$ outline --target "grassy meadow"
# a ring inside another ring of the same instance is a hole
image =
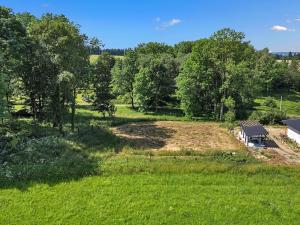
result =
[[[144,155],[130,155],[117,155],[105,159],[99,164],[100,170],[99,174],[82,177],[81,179],[65,180],[58,182],[29,182],[20,186],[16,184],[0,188],[0,224],[6,224],[298,224],[300,207],[300,180],[298,168],[292,168],[269,166],[254,161],[246,156],[219,155],[169,156],[154,156],[150,158]]]
[[[272,93],[268,96],[271,96],[276,102],[278,108],[279,108],[281,99],[281,95],[282,97],[282,110],[286,111],[287,115],[290,117],[299,117],[300,115],[300,94],[299,92],[291,91],[280,91],[275,93]],[[265,96],[260,98],[255,99],[256,107],[254,107],[258,110],[264,111],[268,110],[268,107],[262,105],[268,95]]]
[[[28,119],[20,119],[11,125],[16,133],[23,133],[13,138],[11,151],[0,157],[0,224],[133,224],[294,224],[298,224],[300,217],[300,167],[274,165],[258,162],[243,149],[234,152],[219,150],[200,152],[185,148],[178,151],[149,151],[136,148],[130,145],[127,140],[114,134],[110,128],[132,122],[159,121],[181,121],[185,123],[186,119],[178,109],[162,109],[157,112],[142,113],[132,109],[126,105],[117,105],[118,110],[115,119],[99,119],[99,113],[91,110],[91,106],[79,100],[76,118],[78,129],[73,133],[66,126],[66,136],[59,136],[57,130],[44,123],[31,127]],[[284,99],[283,106],[288,108],[290,115],[300,115],[297,111],[298,102],[294,101],[300,96],[296,94]],[[21,138],[25,133],[31,139],[28,145]],[[211,123],[206,120],[195,121],[195,123]],[[257,100],[258,105],[264,98]],[[258,110],[264,110],[259,106]]]
[[[93,65],[95,63],[99,56],[100,55],[90,55],[90,61]],[[122,59],[125,57],[123,56],[112,56],[116,59]]]

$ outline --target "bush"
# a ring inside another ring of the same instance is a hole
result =
[[[5,183],[17,181],[41,181],[39,180],[55,181],[63,179],[72,179],[87,175],[95,174],[97,166],[94,161],[81,151],[81,148],[74,142],[57,137],[51,136],[37,139],[33,139],[13,137],[7,137],[8,141],[6,147],[0,151],[0,177],[0,183],[6,184]]]
[[[263,124],[267,125],[268,124],[282,124],[282,120],[288,119],[287,118],[286,112],[281,111],[277,110],[272,110],[265,112],[255,111],[252,113],[249,119],[252,120],[256,120]]]
[[[264,102],[263,105],[271,108],[276,108],[277,106],[277,104],[275,100],[271,97],[267,97]]]

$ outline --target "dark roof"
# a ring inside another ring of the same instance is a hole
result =
[[[268,133],[264,127],[257,121],[244,121],[240,123],[240,125],[243,131],[245,132],[246,136],[250,137],[263,135],[267,135]]]
[[[298,132],[300,132],[300,119],[291,119],[287,120],[283,120],[282,122],[288,126],[289,127]]]
[[[248,120],[246,121],[242,121],[241,120],[240,125],[245,127],[248,126],[246,127],[258,126],[262,126],[258,121],[252,120],[253,121]]]

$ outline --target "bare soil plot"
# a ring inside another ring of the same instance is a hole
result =
[[[219,150],[226,151],[233,150],[231,151],[236,151],[244,149],[242,144],[231,135],[225,128],[221,128],[219,123],[204,122],[202,123],[196,122],[158,121],[156,122],[142,122],[123,125],[112,129],[113,132],[117,135],[127,139],[133,147],[148,150],[163,150],[176,151],[186,148],[201,151]]]

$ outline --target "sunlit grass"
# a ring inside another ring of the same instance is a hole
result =
[[[165,157],[161,158],[154,156],[150,159],[146,156],[133,157],[120,155],[109,158],[103,162],[102,167],[103,174],[84,178],[79,180],[61,182],[56,184],[40,183],[33,183],[22,189],[12,187],[0,190],[0,224],[144,224],[298,224],[300,205],[300,186],[299,169],[295,168],[276,167],[254,162],[242,163],[233,159],[215,158],[210,157],[202,159],[201,156],[184,158]]]
[[[299,92],[291,91],[280,91],[272,93],[269,96],[273,97],[275,100],[277,104],[277,108],[279,109],[281,100],[281,95],[282,97],[282,110],[287,112],[287,115],[291,117],[299,117],[300,115],[300,94]],[[256,107],[256,109],[263,111],[269,110],[269,108],[265,106],[263,106],[263,104],[267,96],[259,98],[258,97],[255,101],[255,103],[259,104]]]

